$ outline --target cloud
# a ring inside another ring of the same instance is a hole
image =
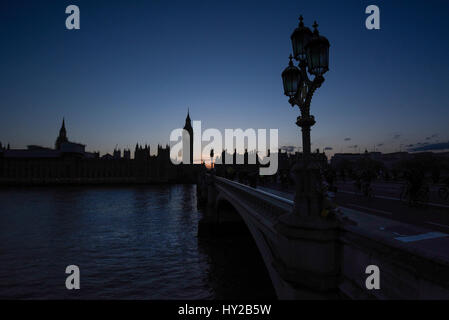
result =
[[[353,148],[354,149],[358,148],[358,145],[353,145],[348,147],[349,148]]]
[[[425,143],[421,143],[417,144],[417,146],[413,148],[409,148],[408,151],[416,152],[417,151],[437,151],[449,149],[449,140],[448,142],[436,143],[431,144]]]
[[[434,138],[438,137],[438,134],[433,134],[430,136],[425,138],[425,140],[430,140]]]
[[[350,141],[352,139],[350,138],[345,138],[344,141]]]
[[[379,143],[378,145],[377,143],[377,147],[380,147],[384,145],[383,143]]]
[[[331,147],[325,147],[324,150],[327,151],[333,150],[333,148]]]
[[[401,136],[401,134],[395,134],[393,137],[393,139],[399,139]]]

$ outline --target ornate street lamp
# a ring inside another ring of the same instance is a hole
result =
[[[321,189],[321,179],[318,164],[314,161],[311,154],[310,131],[315,122],[313,115],[310,115],[310,105],[312,97],[316,89],[320,87],[324,81],[323,75],[329,70],[329,41],[318,33],[318,25],[315,21],[313,33],[309,28],[304,26],[303,17],[299,16],[299,25],[292,34],[291,37],[293,52],[293,57],[299,62],[298,67],[294,66],[291,54],[288,67],[282,73],[282,77],[284,89],[284,94],[289,97],[289,103],[294,107],[295,105],[299,107],[301,114],[297,119],[296,123],[302,130],[302,136],[303,154],[302,159],[299,159],[292,170],[296,178],[295,211],[302,215],[306,215],[315,216],[321,212],[323,203],[323,195]],[[311,81],[309,77],[308,72],[315,77]]]
[[[211,164],[211,169],[213,169],[214,165],[213,167],[213,163],[214,151],[212,148],[210,152]]]
[[[306,46],[312,37],[312,33],[310,29],[304,26],[302,14],[299,18],[300,22],[298,28],[295,29],[291,36],[292,45],[294,58],[299,61],[306,59]]]
[[[312,37],[306,46],[306,52],[308,67],[310,73],[317,76],[321,76],[330,69],[328,68],[329,62],[329,49],[330,45],[328,40],[324,37],[319,35],[318,29],[318,24],[315,22],[313,26],[314,28],[313,36]]]
[[[292,61],[292,55],[290,55],[289,60],[290,58],[289,65],[282,73],[282,76],[284,88],[284,94],[287,96],[291,97],[295,96],[298,89],[298,88],[302,86],[301,75],[301,73],[299,69],[295,66],[294,65]]]

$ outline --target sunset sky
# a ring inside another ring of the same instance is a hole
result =
[[[150,144],[154,152],[158,143],[166,144],[173,129],[183,126],[188,106],[192,120],[201,120],[203,128],[255,128],[279,128],[279,146],[301,147],[300,129],[294,124],[300,110],[292,108],[283,94],[281,72],[287,65],[291,48],[290,35],[297,26],[299,14],[303,14],[306,24],[310,26],[317,20],[320,32],[330,40],[330,70],[325,76],[326,80],[312,100],[311,111],[318,123],[312,128],[312,148],[326,148],[329,155],[338,152],[355,152],[375,149],[384,152],[403,150],[449,149],[449,4],[448,0],[410,1],[246,1],[161,1],[0,1],[0,141],[14,148],[23,148],[30,144],[53,146],[64,116],[70,141],[85,143],[89,151],[112,152],[115,146],[134,148],[136,142]],[[65,7],[71,4],[79,5],[81,15],[81,30],[65,29]],[[378,5],[381,13],[381,30],[365,29],[365,8],[372,3]]]

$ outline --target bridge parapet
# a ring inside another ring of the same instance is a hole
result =
[[[274,223],[283,215],[291,211],[292,202],[291,201],[269,193],[220,177],[215,177],[215,186],[219,192],[226,193],[229,195],[238,194],[240,198],[237,200],[244,202],[246,206],[249,206]]]

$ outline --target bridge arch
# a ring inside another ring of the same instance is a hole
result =
[[[304,217],[293,212],[294,202],[271,193],[220,177],[208,175],[202,185],[207,190],[205,201],[211,209],[207,219],[211,223],[201,223],[206,228],[201,228],[203,234],[214,237],[219,234],[218,221],[223,221],[226,214],[230,210],[237,213],[243,220],[257,247],[252,251],[260,253],[278,298],[285,299],[318,299],[338,296],[337,288],[339,272],[338,257],[340,253],[337,241],[339,221],[332,219],[322,219],[318,217]]]
[[[214,208],[215,216],[218,229],[220,229],[220,233],[228,235],[233,234],[240,234],[249,232],[245,222],[235,206],[230,200],[220,195],[217,198]]]
[[[276,286],[278,282],[277,277],[278,277],[272,265],[273,255],[273,251],[270,246],[269,241],[259,229],[251,222],[248,211],[247,211],[232,198],[224,192],[218,192],[216,197],[214,209],[216,219],[218,234],[223,236],[244,235],[248,235],[252,240],[263,262],[265,270],[266,270],[269,276],[272,288],[278,296],[278,292]]]

